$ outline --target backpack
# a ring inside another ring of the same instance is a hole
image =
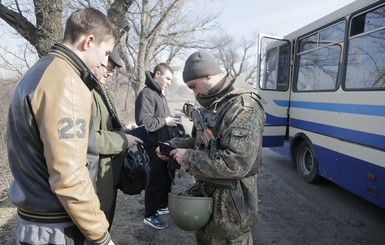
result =
[[[150,166],[149,165],[149,156],[145,153],[142,145],[139,144],[135,147],[133,147],[129,150],[127,152],[123,162],[122,167],[120,174],[120,180],[117,186],[122,192],[128,195],[135,195],[140,194],[142,190],[146,188],[148,183]]]

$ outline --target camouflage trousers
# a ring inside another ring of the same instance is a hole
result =
[[[197,244],[200,245],[252,245],[253,243],[252,235],[250,231],[246,233],[243,234],[235,239],[229,240],[225,238],[214,235],[210,233],[206,233],[201,230],[199,230],[196,235],[197,237]]]
[[[208,240],[210,241],[216,238],[231,241],[238,241],[238,239],[249,232],[257,220],[258,197],[257,186],[257,176],[250,176],[237,181],[233,187],[229,188],[223,188],[214,186],[209,183],[198,183],[193,187],[188,190],[190,196],[204,196],[203,193],[213,198],[213,212],[207,224],[201,228],[202,234],[198,235],[204,237],[208,236],[213,238]],[[251,242],[247,243],[239,242],[231,243],[211,243],[214,244],[252,244]]]

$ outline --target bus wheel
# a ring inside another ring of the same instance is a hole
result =
[[[297,170],[299,174],[302,179],[309,183],[313,183],[318,181],[320,177],[318,175],[319,170],[318,169],[318,163],[317,158],[313,149],[311,145],[310,145],[305,141],[304,141],[299,144],[297,151],[296,158],[296,162]]]

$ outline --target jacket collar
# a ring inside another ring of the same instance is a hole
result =
[[[94,89],[97,83],[97,80],[93,73],[89,70],[83,61],[70,49],[64,45],[60,43],[55,43],[51,48],[49,54],[53,55],[59,58],[63,59],[71,65],[79,75],[82,80],[89,89],[90,90]]]

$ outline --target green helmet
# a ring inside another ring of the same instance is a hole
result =
[[[212,213],[213,205],[213,198],[209,197],[201,197],[185,196],[169,193],[168,201],[169,209],[170,216],[173,221],[175,225],[184,230],[189,231],[197,230],[201,228],[206,225]]]

